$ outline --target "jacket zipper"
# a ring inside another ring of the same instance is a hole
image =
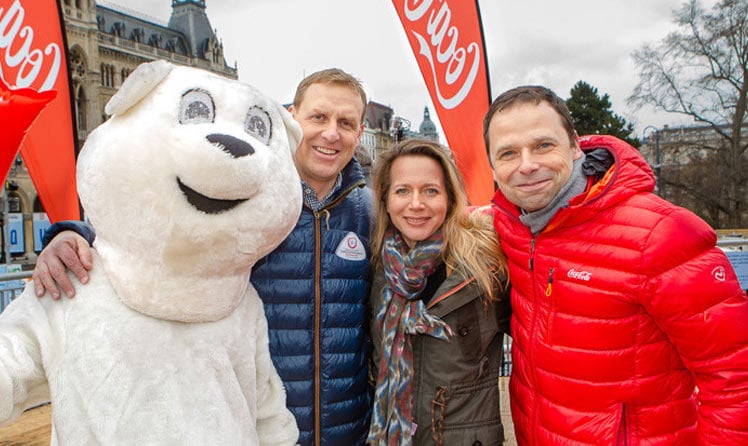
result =
[[[531,244],[528,263],[528,268],[531,273],[534,269],[534,260],[535,244],[536,240],[534,236],[531,240]]]
[[[626,418],[626,406],[624,402],[621,406],[621,412],[618,425],[616,436],[616,446],[628,446],[628,436]]]
[[[321,328],[321,275],[320,271],[321,263],[321,225],[320,214],[315,213],[315,258],[314,287],[315,291],[314,300],[314,383],[314,427],[315,445],[321,445],[321,380],[320,376],[321,360],[320,346]]]
[[[554,298],[552,294],[552,289],[554,268],[551,267],[548,274],[547,283],[544,294],[548,299],[548,307],[546,328],[546,340],[549,345],[552,344],[552,338],[551,334],[553,330],[553,315],[555,311],[555,305]]]
[[[530,339],[533,339],[536,330],[538,313],[537,296],[534,269],[534,258],[536,243],[536,237],[532,236],[531,241],[528,264],[532,287],[531,286],[532,296],[526,296],[532,299],[535,309],[533,315],[530,333]],[[535,426],[539,425],[539,404],[536,397],[532,410],[534,418],[533,422]],[[530,372],[532,381],[530,384],[534,386],[538,381],[535,370],[533,368]],[[533,363],[534,349],[530,348],[528,352],[528,363]],[[535,444],[535,434],[534,430],[531,430],[530,444]]]
[[[360,180],[341,192],[336,199],[319,211],[313,211],[315,226],[315,258],[314,287],[315,291],[314,300],[314,386],[314,433],[315,445],[321,445],[321,346],[321,310],[322,306],[321,277],[321,215],[327,215],[329,219],[329,210],[338,204],[352,191],[357,188],[365,186],[365,180]]]

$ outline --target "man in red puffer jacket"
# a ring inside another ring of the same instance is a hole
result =
[[[513,370],[510,383],[511,409],[519,445],[573,444],[578,445],[748,445],[748,301],[725,254],[717,248],[715,231],[693,213],[655,196],[653,172],[635,148],[611,136],[577,137],[566,104],[545,87],[518,87],[496,98],[484,119],[484,136],[498,189],[495,199],[495,226],[508,259],[512,291]]]

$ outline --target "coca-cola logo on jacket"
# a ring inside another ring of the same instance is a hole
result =
[[[33,11],[34,0],[15,0],[7,7],[7,1],[0,1],[0,76],[11,86],[18,88],[32,88],[40,92],[53,89],[58,77],[62,62],[62,51],[59,45],[51,39],[45,41],[43,24],[33,22],[31,17],[27,16],[27,10]]]
[[[419,46],[419,53],[427,59],[439,104],[446,109],[452,109],[460,105],[469,94],[478,75],[482,56],[481,47],[478,42],[461,39],[458,24],[453,21],[452,11],[447,0],[404,0],[403,21],[412,22],[411,31]]]

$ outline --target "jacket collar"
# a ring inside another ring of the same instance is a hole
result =
[[[467,278],[457,271],[453,271],[439,287],[427,307],[428,311],[433,315],[441,318],[461,307],[481,297],[478,287],[474,285],[475,280],[473,277]],[[459,295],[459,298],[454,298]]]

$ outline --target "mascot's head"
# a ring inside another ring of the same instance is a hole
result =
[[[302,203],[300,183],[292,158],[301,137],[300,128],[285,109],[253,87],[197,69],[175,66],[161,60],[140,65],[127,79],[105,107],[111,118],[91,133],[79,157],[77,177],[79,193],[86,215],[97,232],[95,244],[117,293],[129,307],[155,317],[183,321],[204,321],[220,319],[232,311],[245,293],[252,265],[282,242],[297,222]]]

